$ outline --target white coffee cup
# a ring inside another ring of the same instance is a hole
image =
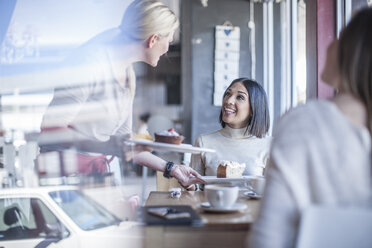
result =
[[[206,185],[204,190],[205,190],[206,197],[212,207],[219,208],[228,208],[232,206],[236,201],[238,197],[239,192],[239,188],[236,186],[231,186],[211,185]]]
[[[262,196],[264,192],[265,184],[265,178],[263,177],[258,177],[250,179],[249,179],[248,183],[248,187],[258,195]]]

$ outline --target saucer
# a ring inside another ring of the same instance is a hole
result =
[[[231,207],[227,208],[218,208],[211,206],[209,202],[204,202],[199,205],[199,207],[202,209],[207,212],[211,212],[224,213],[234,212],[246,209],[247,206],[245,204],[241,203],[234,203]]]
[[[243,193],[243,194],[248,197],[252,199],[261,199],[262,195],[257,194],[257,193],[250,191],[246,192]]]

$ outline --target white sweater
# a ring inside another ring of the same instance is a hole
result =
[[[304,209],[313,204],[336,205],[348,206],[353,205],[363,206],[368,204],[371,196],[371,142],[369,133],[365,127],[353,125],[338,109],[331,101],[314,101],[293,110],[285,115],[274,129],[272,149],[266,175],[266,187],[261,204],[259,216],[250,233],[250,247],[270,248],[281,247],[291,247],[295,245],[299,220]]]
[[[233,129],[227,126],[226,127],[217,131],[207,134],[200,135],[195,142],[195,146],[208,148],[216,150],[216,153],[210,153],[204,152],[200,154],[193,154],[191,160],[191,166],[202,175],[211,176],[217,176],[217,168],[220,160],[228,160],[246,164],[246,168],[243,174],[246,175],[263,175],[263,171],[266,165],[269,151],[271,138],[270,137],[262,138],[258,138],[245,133],[246,128],[238,129]]]

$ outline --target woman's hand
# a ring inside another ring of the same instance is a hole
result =
[[[187,166],[183,165],[175,165],[172,170],[170,174],[178,180],[181,185],[185,188],[187,188],[192,185],[197,184],[205,184],[206,182],[202,179],[200,174],[191,168]]]

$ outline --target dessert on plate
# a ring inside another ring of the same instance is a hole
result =
[[[244,163],[240,163],[232,161],[223,160],[219,162],[219,165],[217,169],[217,178],[237,178],[242,177],[246,164]]]
[[[177,133],[174,129],[175,128],[171,128],[169,129],[164,131],[158,132],[155,133],[155,142],[159,142],[173,144],[181,144],[185,137]]]

